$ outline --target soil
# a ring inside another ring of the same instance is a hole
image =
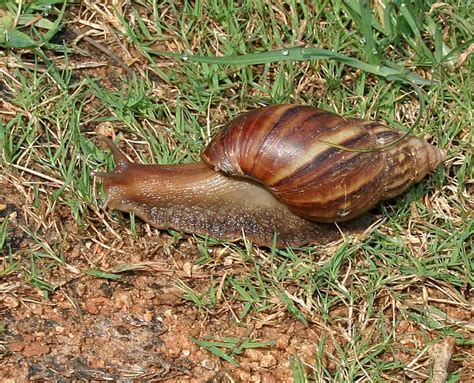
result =
[[[270,320],[264,317],[245,323],[237,321],[232,310],[224,309],[214,312],[210,310],[198,310],[195,305],[182,299],[183,291],[176,286],[179,279],[197,287],[208,283],[209,275],[190,272],[189,263],[200,254],[185,241],[181,249],[171,255],[161,250],[140,254],[140,246],[123,242],[114,249],[107,249],[91,241],[82,240],[79,228],[69,221],[69,235],[65,235],[68,265],[45,272],[42,277],[57,286],[46,300],[41,290],[24,283],[19,274],[0,285],[0,314],[2,318],[1,345],[1,381],[52,380],[56,381],[85,380],[125,380],[129,379],[168,380],[179,382],[226,382],[239,381],[266,382],[291,381],[290,358],[297,355],[308,364],[313,363],[320,330],[314,326],[307,326],[285,314],[278,313]],[[9,217],[9,229],[6,247],[24,259],[34,246],[34,241],[19,228],[27,224],[22,208],[25,204],[24,196],[3,179],[0,183],[0,205],[2,218]],[[271,347],[245,350],[237,358],[239,367],[224,361],[193,342],[194,338],[202,339],[207,337],[247,339],[272,342]],[[121,273],[121,279],[116,281],[84,275],[77,270],[89,268],[88,259],[98,268],[111,269],[116,264],[146,264],[148,270],[137,270]],[[54,233],[50,233],[51,244],[55,240]]]
[[[228,306],[222,296],[216,309],[201,308],[184,299],[178,281],[184,281],[198,291],[208,287],[210,274],[194,269],[194,261],[201,255],[192,241],[181,240],[171,251],[167,244],[171,237],[157,232],[147,233],[142,224],[135,239],[121,226],[113,227],[118,239],[104,229],[100,233],[101,242],[95,240],[89,228],[79,228],[62,209],[37,212],[42,222],[48,221],[47,216],[55,222],[62,222],[58,231],[50,227],[46,230],[28,217],[31,213],[26,195],[4,178],[0,181],[0,220],[9,218],[7,246],[24,263],[29,259],[29,252],[38,247],[33,237],[49,238],[49,245],[63,250],[67,263],[44,271],[38,280],[25,282],[26,272],[9,275],[0,285],[0,315],[3,321],[0,336],[1,382],[38,380],[69,381],[139,380],[185,382],[291,382],[291,359],[297,356],[308,366],[313,366],[321,338],[329,332],[317,319],[306,325],[283,310],[256,314],[242,322],[237,318],[242,306]],[[218,357],[195,343],[194,339],[222,339],[228,337],[237,339],[237,345],[247,339],[271,344],[265,347],[247,349],[234,356],[235,365]],[[412,322],[401,321],[396,329],[397,334],[412,334],[403,338],[397,357],[400,361],[410,362],[419,348],[427,342]],[[118,275],[120,279],[114,280],[86,274],[85,270],[116,270],[131,267]],[[330,372],[336,368],[334,359],[326,357],[335,351],[332,343],[326,341],[322,363]],[[470,321],[468,312],[447,306],[441,308],[459,321]],[[46,280],[54,287],[46,298],[40,280]],[[330,314],[335,317],[348,317],[347,308],[342,307]],[[404,375],[412,381],[422,381],[419,370],[415,375]],[[452,361],[452,368],[466,369],[466,360],[458,364]],[[343,346],[346,340],[336,334],[336,341]],[[391,310],[387,310],[387,317],[390,321]]]
[[[276,326],[253,329],[247,324],[239,325],[228,315],[204,318],[192,305],[182,303],[179,292],[173,286],[174,278],[152,273],[142,275],[130,275],[122,282],[104,282],[95,278],[78,278],[61,287],[50,302],[43,302],[41,298],[33,295],[20,300],[13,294],[5,295],[2,300],[5,309],[2,313],[7,327],[3,337],[7,350],[4,359],[4,379],[24,378],[29,380],[42,379],[65,381],[69,379],[96,380],[149,379],[197,382],[210,381],[290,381],[288,355],[297,353],[311,363],[316,335],[312,330],[299,324],[282,321]],[[261,340],[276,340],[276,345],[270,349],[257,350],[249,349],[239,360],[241,368],[235,368],[194,344],[191,339],[217,334],[221,337],[250,337]]]

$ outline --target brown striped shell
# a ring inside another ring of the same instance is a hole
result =
[[[361,215],[382,200],[396,196],[421,179],[444,159],[445,152],[413,136],[406,137],[394,145],[386,147],[390,143],[402,137],[401,133],[379,123],[346,118],[314,107],[293,105],[277,105],[257,109],[240,115],[225,126],[214,138],[201,154],[202,159],[211,167],[227,175],[249,178],[265,186],[283,203],[300,216],[322,222],[346,221]]]

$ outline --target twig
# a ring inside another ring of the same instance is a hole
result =
[[[58,183],[59,187],[64,186],[65,182],[55,178],[26,167],[12,163],[8,163],[8,165],[19,170],[24,171],[37,177],[45,179],[54,183]]]
[[[129,76],[133,76],[133,71],[129,67],[129,66],[124,63],[119,56],[118,56],[113,52],[95,40],[82,33],[79,29],[69,24],[69,29],[78,37],[84,40],[108,56],[112,59],[121,67],[126,71]]]
[[[432,376],[432,383],[445,383],[447,379],[448,375],[448,366],[452,355],[454,350],[455,342],[455,338],[450,336],[449,336],[444,339],[443,343],[435,344],[430,353],[433,361]]]

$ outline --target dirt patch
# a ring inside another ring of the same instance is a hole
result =
[[[2,337],[4,347],[2,379],[48,379],[63,381],[70,379],[101,380],[138,379],[169,379],[194,382],[211,381],[290,381],[290,357],[297,354],[310,364],[313,360],[319,331],[283,316],[276,327],[263,325],[259,328],[235,321],[228,312],[221,315],[206,316],[181,300],[179,290],[173,287],[175,278],[153,273],[129,274],[124,281],[114,282],[84,277],[73,280],[59,289],[48,303],[32,291],[13,291],[2,296],[1,304],[5,327]],[[192,339],[207,336],[250,338],[261,341],[274,341],[274,346],[264,349],[248,349],[239,357],[240,369],[223,361],[195,344]]]
[[[127,229],[128,217],[120,216],[123,222],[114,222],[108,217],[95,221],[91,212],[91,226],[80,227],[63,204],[49,210],[46,196],[41,196],[39,205],[35,207],[27,188],[31,181],[30,176],[7,170],[0,180],[0,223],[9,221],[3,257],[5,275],[0,284],[0,355],[2,380],[52,380],[56,381],[85,380],[166,380],[180,382],[286,382],[292,380],[292,362],[298,358],[310,376],[317,364],[333,375],[339,369],[340,355],[351,348],[352,335],[344,330],[354,326],[370,345],[384,342],[371,334],[379,334],[378,327],[383,324],[388,332],[393,331],[397,340],[383,358],[388,363],[402,362],[408,365],[421,358],[415,370],[391,367],[390,374],[421,382],[430,376],[430,356],[422,349],[435,340],[436,334],[424,332],[416,321],[398,320],[387,296],[380,295],[375,306],[385,313],[384,323],[356,321],[351,325],[351,309],[339,304],[329,312],[329,321],[316,312],[311,313],[307,326],[290,314],[277,298],[271,308],[253,312],[243,320],[238,319],[244,305],[235,300],[228,302],[224,293],[215,307],[199,308],[185,299],[180,280],[200,293],[209,288],[211,275],[222,279],[226,275],[245,276],[249,266],[235,259],[235,255],[224,248],[214,250],[215,267],[201,269],[194,267],[202,252],[191,238],[178,240],[170,234],[153,230],[140,222],[134,235]],[[417,286],[409,294],[413,299],[403,303],[414,311],[423,312],[425,303],[435,303],[448,317],[448,324],[466,323],[471,319],[467,308],[454,306],[437,287],[426,284],[428,302],[420,301],[421,291]],[[461,370],[460,381],[470,381],[464,373],[473,367],[472,350],[460,351],[450,365],[450,371]],[[239,365],[218,356],[197,344],[195,340],[216,342],[227,339],[235,340],[235,348],[219,348],[221,352]],[[86,275],[92,270],[109,270],[114,280]],[[263,347],[241,348],[246,340],[267,345]],[[14,255],[15,272],[8,272],[10,254]],[[34,268],[30,263],[32,250],[44,255],[36,257]],[[296,294],[299,290],[289,285],[286,291]],[[59,258],[52,263],[53,255]]]
[[[62,216],[63,224],[70,229],[59,242],[68,242],[61,247],[67,252],[67,264],[44,272],[40,278],[55,287],[46,300],[44,290],[28,287],[21,278],[28,274],[12,274],[1,284],[0,313],[2,319],[1,346],[1,380],[43,380],[68,381],[72,379],[89,380],[114,380],[135,379],[185,381],[194,382],[211,381],[216,382],[249,381],[264,382],[289,381],[291,376],[290,361],[296,354],[310,365],[313,361],[319,331],[316,327],[306,326],[285,314],[278,313],[278,323],[262,319],[246,323],[236,320],[231,309],[221,309],[217,311],[199,310],[192,304],[182,299],[183,291],[176,286],[179,278],[199,289],[209,283],[206,276],[198,273],[197,280],[182,273],[199,254],[184,241],[179,250],[171,255],[162,248],[153,252],[148,245],[144,253],[136,243],[131,246],[126,241],[108,250],[83,239],[74,223]],[[5,248],[27,265],[29,252],[36,242],[25,233],[36,229],[29,224],[24,212],[25,196],[9,183],[2,181],[0,199],[1,219],[8,219],[8,234]],[[193,339],[228,338],[272,342],[271,347],[247,349],[235,357],[240,366],[235,366],[219,358],[196,344]],[[168,267],[160,266],[159,271],[133,271],[122,273],[118,281],[89,277],[78,271],[90,268],[88,259],[92,259],[95,267],[107,269],[117,264],[161,260],[160,265],[174,265]],[[56,220],[61,220],[61,208],[53,212]],[[51,231],[51,244],[55,240]],[[167,239],[164,235],[161,244]]]

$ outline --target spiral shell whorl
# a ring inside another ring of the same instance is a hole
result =
[[[393,147],[384,151],[386,182],[383,199],[390,199],[402,193],[414,184],[418,182],[430,172],[438,167],[440,163],[444,161],[446,155],[445,151],[434,146],[425,141],[412,136],[406,138]]]
[[[316,221],[324,222],[347,221],[360,215],[382,200],[399,194],[426,175],[443,157],[440,150],[423,141],[411,136],[386,149],[378,149],[401,137],[402,134],[378,123],[358,120],[350,120],[329,112],[308,106],[278,105],[254,110],[240,115],[225,126],[216,136],[202,153],[202,159],[216,170],[228,175],[250,178],[265,186],[282,202],[300,216]]]

